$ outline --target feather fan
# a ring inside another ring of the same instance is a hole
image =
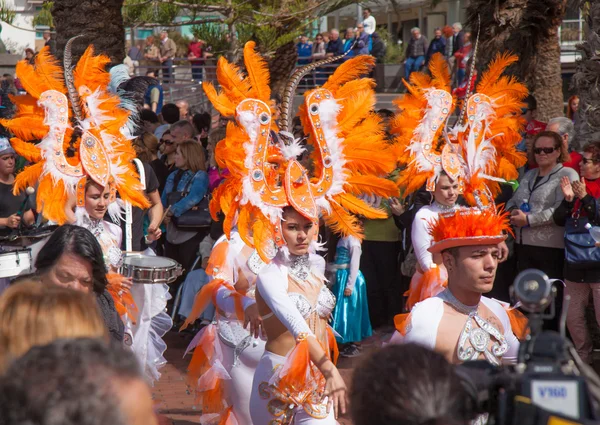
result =
[[[345,193],[333,197],[338,201],[340,205],[349,212],[355,214],[362,216],[368,219],[387,219],[388,215],[386,211],[376,208],[370,206],[362,200],[357,198],[353,195]]]
[[[230,63],[224,58],[224,57],[220,57],[218,62],[217,69],[217,77],[220,84],[224,91],[232,102],[236,103],[236,104],[247,98],[251,89],[248,79],[244,78],[243,77],[238,67]]]
[[[364,236],[359,222],[357,218],[350,214],[335,202],[330,202],[331,207],[330,212],[324,211],[324,221],[331,229],[335,233],[353,236],[361,240],[362,240]]]
[[[14,185],[13,190],[13,194],[17,195],[24,191],[28,187],[34,187],[38,182],[43,170],[44,163],[38,162],[39,163],[25,167],[21,172],[17,174]]]
[[[351,192],[357,195],[366,194],[384,197],[391,197],[398,196],[398,188],[395,183],[389,180],[373,176],[374,175],[353,175],[348,178],[346,182],[349,186]]]
[[[37,117],[26,116],[21,118],[17,117],[9,120],[5,119],[0,119],[0,124],[8,129],[18,138],[26,141],[33,140],[41,140],[47,135],[49,128]]]
[[[36,163],[42,160],[41,151],[39,147],[32,143],[25,142],[18,138],[11,138],[10,142],[13,148],[20,156],[24,157],[27,161],[31,162]]]
[[[92,92],[99,88],[105,91],[110,81],[110,74],[106,72],[106,68],[110,62],[110,58],[104,55],[94,55],[94,49],[92,45],[90,45],[79,60],[73,72],[75,87],[87,86]]]
[[[252,41],[248,41],[244,47],[244,61],[251,89],[248,96],[267,102],[268,102],[271,95],[271,91],[269,85],[270,79],[268,67],[267,63],[260,55],[255,52],[255,43]]]
[[[359,79],[367,75],[372,67],[375,65],[375,57],[368,55],[360,55],[346,61],[337,67],[334,73],[333,73],[322,87],[329,90],[334,91],[344,84],[350,81]]]
[[[219,113],[225,117],[232,117],[235,113],[235,107],[228,97],[223,93],[218,94],[213,84],[209,82],[205,82],[201,85],[207,97],[211,103],[219,112]]]

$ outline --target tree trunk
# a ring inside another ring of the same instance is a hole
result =
[[[55,25],[57,48],[57,57],[62,60],[64,47],[69,39],[78,35],[85,36],[73,43],[73,63],[76,63],[89,44],[94,44],[95,52],[109,55],[113,65],[122,63],[125,56],[124,44],[125,40],[122,13],[123,0],[55,0],[51,11]]]
[[[600,0],[589,2],[588,20],[586,40],[579,48],[582,54],[582,60],[578,63],[576,72],[573,78],[573,86],[576,90],[580,100],[578,114],[578,120],[576,121],[577,139],[579,146],[582,147],[591,142],[600,140],[600,88],[598,82],[600,75],[600,58],[597,53],[600,49]]]
[[[284,89],[289,77],[295,68],[298,56],[296,47],[293,41],[291,41],[278,48],[269,63],[269,67],[271,79],[271,87],[272,93],[282,95]]]
[[[477,35],[477,29],[481,27],[477,57],[477,66],[480,71],[484,70],[498,52],[511,51],[519,56],[519,62],[508,69],[508,73],[512,74],[525,83],[538,102],[537,119],[544,120],[563,115],[563,97],[558,29],[566,8],[566,0],[499,0],[495,1],[483,0],[471,1],[468,10],[468,24],[473,30],[473,44]]]

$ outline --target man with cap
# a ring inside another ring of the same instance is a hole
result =
[[[448,273],[448,285],[444,291],[415,305],[410,314],[396,316],[395,322],[397,331],[392,338],[392,343],[413,342],[425,346],[444,355],[448,361],[456,364],[471,360],[486,360],[492,364],[515,363],[520,343],[512,329],[510,316],[518,317],[514,311],[507,311],[506,306],[482,295],[492,290],[500,255],[499,245],[505,240],[509,225],[506,214],[498,214],[493,204],[486,208],[462,208],[447,214],[442,214],[431,223],[430,233],[433,237],[433,243],[429,250],[433,253],[440,253]],[[514,330],[521,335],[523,329]],[[526,324],[521,319],[520,328]]]

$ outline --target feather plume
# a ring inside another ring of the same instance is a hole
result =
[[[43,211],[44,217],[61,225],[68,221],[65,209],[68,204],[69,197],[62,180],[58,179],[54,181],[50,174],[46,174],[40,181],[37,192],[37,211]]]
[[[273,252],[273,234],[270,230],[271,226],[267,219],[263,216],[257,219],[253,224],[253,236],[254,246],[262,260],[266,263],[268,263],[272,260]]]
[[[21,156],[25,158],[28,162],[36,163],[42,160],[41,151],[39,147],[32,143],[25,142],[18,138],[11,138],[10,142],[14,150]]]
[[[270,100],[271,92],[269,85],[270,79],[268,67],[266,62],[260,55],[255,52],[255,43],[252,41],[248,41],[244,47],[244,61],[251,88],[249,95],[254,98],[267,102]]]
[[[344,99],[352,96],[361,91],[366,90],[370,90],[374,89],[375,85],[375,81],[371,79],[367,78],[362,78],[347,82],[337,90],[334,94],[336,99]]]
[[[238,230],[239,235],[246,245],[253,247],[254,245],[250,232],[252,227],[252,212],[252,208],[246,207],[246,208],[240,208],[237,222]]]
[[[51,55],[49,47],[45,47],[36,55],[35,62],[35,71],[36,77],[40,84],[47,88],[45,90],[55,90],[66,94],[66,88],[64,84],[64,77],[63,70],[58,61]]]
[[[219,113],[225,117],[232,117],[235,113],[235,105],[231,101],[225,94],[221,93],[218,94],[213,84],[209,82],[204,82],[202,85],[204,91],[207,97],[211,103],[219,112]]]
[[[23,191],[28,187],[35,187],[43,171],[44,166],[44,162],[39,162],[33,165],[25,167],[21,172],[17,174],[14,185],[13,190],[13,194],[17,195]]]
[[[369,219],[387,219],[388,215],[386,211],[381,209],[375,208],[370,206],[362,200],[357,198],[353,195],[345,193],[343,193],[338,195],[333,199],[337,200],[342,207],[351,213],[359,215]]]
[[[110,63],[110,58],[104,55],[94,55],[94,49],[92,45],[90,45],[79,60],[75,68],[73,73],[75,85],[78,88],[85,85],[93,92],[99,88],[105,91],[110,81],[110,74],[106,70],[107,65]]]
[[[335,91],[344,84],[350,81],[359,79],[368,74],[370,70],[375,64],[375,57],[368,55],[361,55],[350,59],[338,66],[334,72],[323,86],[323,88],[333,91]]]
[[[366,174],[374,173],[376,174],[381,172],[381,170],[393,170],[396,165],[396,158],[392,155],[374,155],[373,150],[367,149],[354,148],[345,150],[344,155],[347,162],[348,160],[347,167],[348,167]]]
[[[25,117],[20,117],[8,120],[6,119],[0,119],[0,124],[10,130],[17,138],[28,141],[29,140],[41,140],[46,136],[49,130],[48,128],[39,117],[27,116]]]
[[[493,84],[497,83],[500,78],[507,67],[518,61],[518,56],[514,55],[507,51],[502,53],[498,53],[482,76],[477,88],[477,92],[487,94],[487,92]]]
[[[248,79],[243,78],[241,73],[238,67],[230,63],[223,57],[221,57],[218,62],[217,69],[217,78],[224,91],[232,102],[238,103],[247,98],[251,89]]]
[[[236,216],[239,205],[239,201],[233,200],[229,209],[230,210],[224,210],[225,214],[225,218],[223,224],[224,233],[229,237],[229,236],[234,225],[234,220]]]
[[[329,212],[324,212],[324,221],[332,231],[338,234],[346,236],[353,236],[361,240],[363,239],[362,229],[357,218],[350,214],[335,202],[330,202],[331,208]]]
[[[353,175],[346,180],[347,183],[351,192],[357,195],[366,194],[384,197],[386,198],[398,196],[398,186],[392,181],[371,175]]]
[[[31,116],[38,117],[43,122],[44,112],[43,108],[39,107],[37,101],[39,100],[28,94],[22,95],[12,95],[8,94],[10,99],[16,107],[17,111],[14,117],[20,117]]]
[[[450,72],[447,61],[441,53],[435,53],[431,58],[429,64],[429,70],[432,76],[432,79],[435,87],[439,89],[444,89],[450,91],[451,89]]]
[[[376,101],[374,92],[370,90],[365,90],[341,101],[342,108],[338,116],[338,128],[342,131],[348,132],[367,116],[368,116],[370,111],[374,108]]]

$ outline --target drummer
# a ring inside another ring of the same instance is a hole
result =
[[[13,195],[13,189],[15,178],[15,174],[16,154],[6,137],[0,137],[0,235],[8,235],[22,224],[27,225],[31,225],[34,220],[34,215],[25,193],[18,195]],[[9,285],[10,277],[0,278],[0,293]],[[10,247],[0,245],[0,252],[10,250]]]
[[[7,138],[0,137],[0,234],[4,233],[8,234],[11,230],[19,227],[22,220],[24,225],[31,225],[34,221],[34,216],[30,202],[25,202],[27,196],[24,192],[19,195],[14,195],[13,190],[15,175],[16,154],[9,142]],[[36,199],[32,196],[31,199]]]

